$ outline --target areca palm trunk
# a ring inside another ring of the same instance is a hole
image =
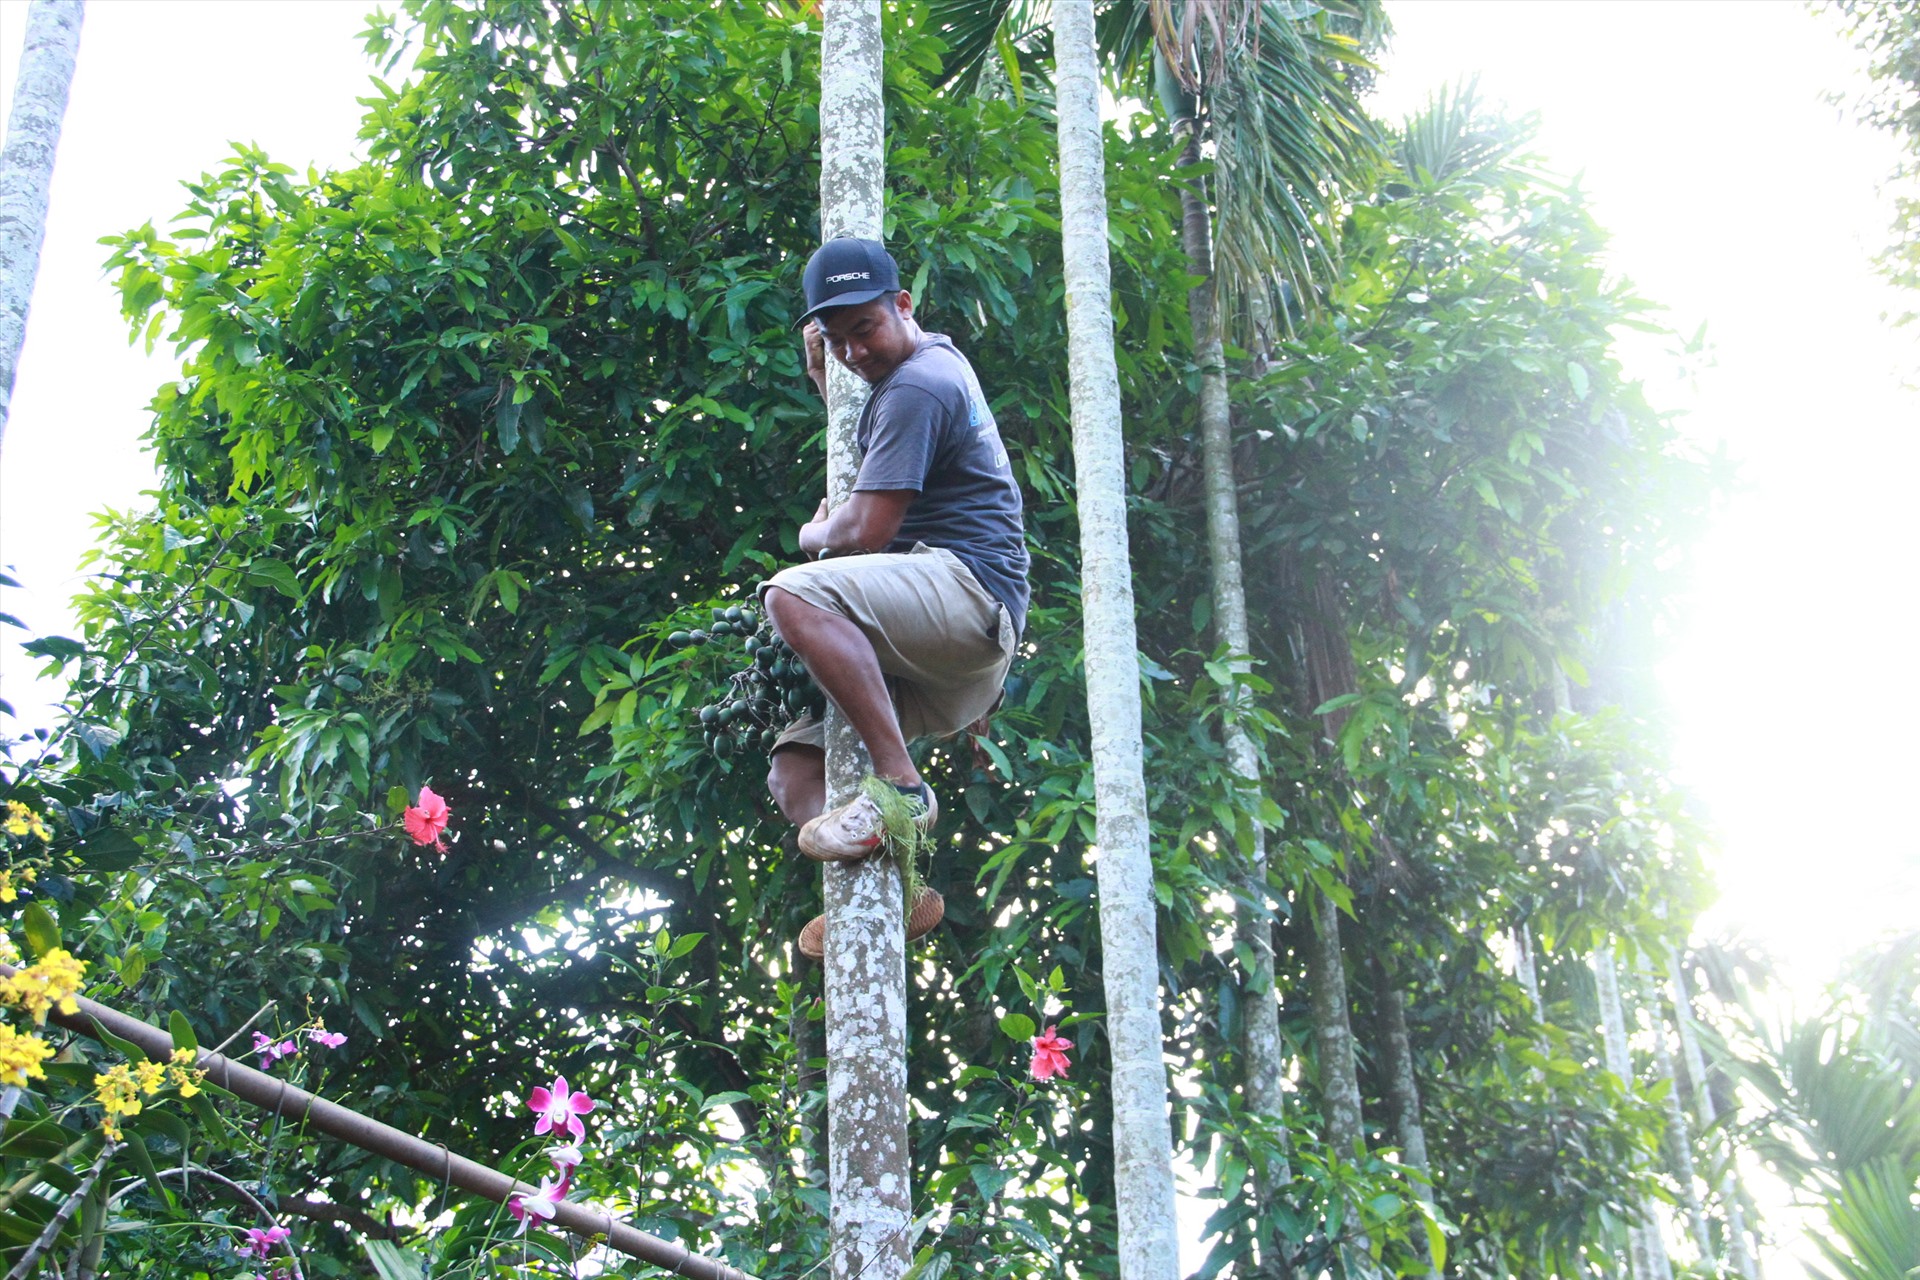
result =
[[[1096,798],[1099,905],[1108,1032],[1112,1057],[1113,1137],[1121,1280],[1171,1280],[1179,1274],[1171,1130],[1161,1031],[1155,915],[1144,777],[1136,629],[1127,536],[1120,395],[1114,349],[1107,216],[1092,9],[1086,0],[1056,0],[1053,8],[1062,213],[1074,450],[1081,536],[1085,662]]]
[[[1329,1144],[1342,1161],[1358,1161],[1365,1148],[1364,1114],[1357,1073],[1357,1046],[1351,1023],[1338,905],[1326,892],[1311,888],[1308,893],[1312,933],[1310,947],[1311,998],[1325,1125]],[[1365,1232],[1357,1229],[1342,1252],[1344,1274],[1351,1280],[1369,1280],[1380,1273],[1372,1260],[1371,1242]]]
[[[1635,1079],[1627,1036],[1624,1006],[1621,999],[1616,960],[1611,944],[1596,948],[1591,960],[1602,1019],[1604,1048],[1608,1069],[1630,1090]],[[1642,1203],[1641,1209],[1646,1222],[1629,1226],[1629,1264],[1633,1280],[1671,1280],[1671,1269],[1657,1223],[1649,1205]]]
[[[1390,966],[1376,951],[1372,964],[1379,1022],[1379,1046],[1387,1096],[1405,1164],[1420,1174],[1417,1193],[1430,1207],[1433,1203],[1431,1162],[1426,1143],[1406,1009],[1406,994],[1396,982]],[[1438,1279],[1425,1233],[1415,1233],[1414,1246],[1429,1267],[1429,1274]]]
[[[1337,903],[1321,889],[1308,889],[1304,896],[1310,920],[1309,957],[1312,1013],[1327,1141],[1342,1159],[1355,1159],[1365,1143],[1364,1112],[1358,1081],[1356,1038],[1353,1034]],[[1301,600],[1293,641],[1304,669],[1298,690],[1308,714],[1356,688],[1358,680],[1336,583],[1324,572],[1316,574],[1309,591],[1300,590],[1298,567],[1290,556],[1281,559],[1281,576]],[[1369,1277],[1376,1273],[1367,1239],[1361,1233],[1344,1261],[1348,1277]],[[1341,707],[1319,717],[1326,745],[1336,742],[1349,713]],[[1337,770],[1340,766],[1329,757],[1324,767]]]
[[[1534,1039],[1537,1046],[1544,1047],[1543,1031],[1546,1020],[1539,984],[1537,958],[1530,926],[1524,921],[1509,929],[1515,975],[1527,995],[1535,1024]],[[1534,1066],[1527,1069],[1528,1077],[1537,1082],[1545,1078],[1541,1067]]]
[[[1693,1030],[1693,1004],[1678,953],[1669,956],[1668,969],[1675,1010],[1675,1023],[1682,1050],[1681,1062],[1686,1072],[1698,1118],[1703,1129],[1712,1131],[1717,1122],[1718,1116],[1698,1039]],[[1726,1220],[1726,1254],[1734,1273],[1746,1280],[1757,1280],[1758,1275],[1747,1234],[1743,1202],[1736,1171],[1732,1163],[1733,1153],[1729,1151],[1729,1165],[1719,1184],[1718,1193]]]
[[[55,157],[71,86],[83,16],[83,0],[35,0],[29,7],[15,91],[7,120],[4,148],[0,148],[0,445],[4,437],[45,228]]]
[[[898,1280],[909,1264],[911,1224],[907,1120],[905,947],[902,878],[897,863],[881,856],[856,865],[823,867],[828,939],[825,962],[831,1274],[837,1280]],[[881,239],[884,184],[881,6],[879,0],[826,0],[823,6],[821,93],[821,227],[823,239],[845,236]],[[854,432],[869,389],[857,376],[829,360],[828,490],[834,507],[850,494],[859,462]],[[827,716],[826,781],[830,808],[852,800],[870,766],[857,734],[830,703]]]
[[[1238,680],[1249,672],[1251,645],[1245,587],[1224,341],[1213,262],[1211,216],[1203,185],[1198,179],[1181,187],[1182,239],[1190,274],[1198,278],[1188,297],[1192,346],[1200,374],[1199,421],[1209,554],[1211,611],[1217,644],[1226,650],[1235,683],[1225,692],[1223,743],[1242,812],[1248,816],[1244,871],[1237,877],[1240,897],[1238,932],[1251,958],[1242,977],[1244,1084],[1248,1109],[1280,1125],[1284,1117],[1284,1052],[1279,1030],[1271,915],[1268,910],[1268,858],[1259,814],[1262,788],[1257,751],[1241,720],[1251,696]],[[1201,156],[1191,97],[1170,89],[1165,96],[1176,136],[1184,133],[1183,166],[1197,165]],[[1268,1201],[1290,1177],[1284,1158],[1264,1172],[1258,1191]]]
[[[1527,924],[1522,923],[1514,926],[1509,932],[1514,954],[1515,973],[1528,997],[1530,1006],[1536,1023],[1545,1023],[1545,1013],[1539,986],[1537,962],[1531,930]]]
[[[1348,1012],[1348,995],[1337,905],[1325,892],[1311,891],[1313,1015],[1328,1138],[1342,1160],[1353,1160],[1364,1143],[1363,1113],[1358,1083],[1355,1041]]]
[[[1704,1203],[1698,1189],[1691,1135],[1681,1103],[1673,1059],[1657,993],[1648,975],[1642,971],[1638,976],[1640,1001],[1653,1019],[1654,1064],[1657,1075],[1667,1083],[1664,1104],[1671,1171],[1678,1185],[1700,1266],[1712,1270],[1715,1259]]]

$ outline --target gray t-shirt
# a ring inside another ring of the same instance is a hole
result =
[[[917,542],[947,549],[968,566],[982,586],[1006,607],[1017,632],[1023,631],[1027,612],[1029,558],[1023,535],[1022,500],[993,417],[972,367],[944,335],[926,334],[916,352],[874,389],[857,427],[857,443],[863,455],[854,490],[913,490],[919,493],[887,551],[908,552]]]

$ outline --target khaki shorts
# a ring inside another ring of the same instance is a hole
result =
[[[954,735],[992,710],[999,699],[1017,640],[1007,611],[951,551],[921,544],[908,553],[869,554],[812,562],[784,569],[759,587],[760,595],[777,586],[808,603],[853,621],[871,642],[891,692],[904,740]],[[772,750],[791,745],[824,746],[824,724],[810,716],[798,720],[780,735]]]

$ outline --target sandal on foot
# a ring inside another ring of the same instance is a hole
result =
[[[944,899],[937,891],[923,885],[920,889],[905,922],[905,935],[908,942],[919,939],[933,930],[944,919]],[[798,946],[802,955],[817,961],[823,960],[827,917],[823,914],[815,917],[804,926],[798,938]]]

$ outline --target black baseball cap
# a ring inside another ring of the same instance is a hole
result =
[[[829,240],[810,257],[803,276],[807,309],[794,326],[800,327],[824,310],[865,303],[901,288],[897,264],[879,241],[847,237]]]

